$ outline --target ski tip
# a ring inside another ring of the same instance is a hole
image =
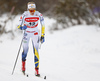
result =
[[[29,77],[28,74],[25,76]]]
[[[46,76],[44,76],[44,79],[46,79]]]

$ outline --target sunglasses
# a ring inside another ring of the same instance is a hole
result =
[[[37,10],[29,10],[29,12],[35,12]]]

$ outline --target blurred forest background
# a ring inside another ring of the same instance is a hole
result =
[[[52,30],[57,30],[59,29],[59,25],[61,25],[60,27],[64,28],[62,29],[75,25],[85,24],[89,25],[91,24],[95,24],[99,26],[100,26],[99,20],[100,16],[100,0],[0,0],[0,16],[3,16],[1,15],[6,13],[9,14],[8,19],[7,18],[4,22],[5,24],[9,21],[7,20],[13,19],[16,15],[21,14],[26,10],[27,10],[27,4],[29,1],[33,1],[35,2],[37,6],[37,10],[41,12],[42,13],[44,13],[42,14],[51,18],[53,18],[57,21]],[[1,34],[5,32],[5,25],[1,25],[0,23],[0,32]],[[2,22],[1,20],[0,22]]]

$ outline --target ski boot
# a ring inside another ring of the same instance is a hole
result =
[[[22,72],[25,76],[25,61],[22,61]]]
[[[40,69],[36,67],[35,70],[35,76],[40,77],[39,70]]]

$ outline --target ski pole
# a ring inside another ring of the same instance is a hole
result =
[[[39,49],[41,49],[41,41],[40,39]]]
[[[12,74],[13,75],[16,65],[17,61],[20,51],[22,45],[23,39],[23,37],[21,41],[21,42],[18,53],[16,59],[13,69]],[[24,17],[26,16],[24,14],[21,25],[22,27]],[[24,33],[25,35],[25,31],[24,29]]]
[[[20,51],[22,44],[23,40],[22,38],[21,42],[18,53],[16,59],[13,69],[12,74],[13,75],[16,65],[18,58]]]

